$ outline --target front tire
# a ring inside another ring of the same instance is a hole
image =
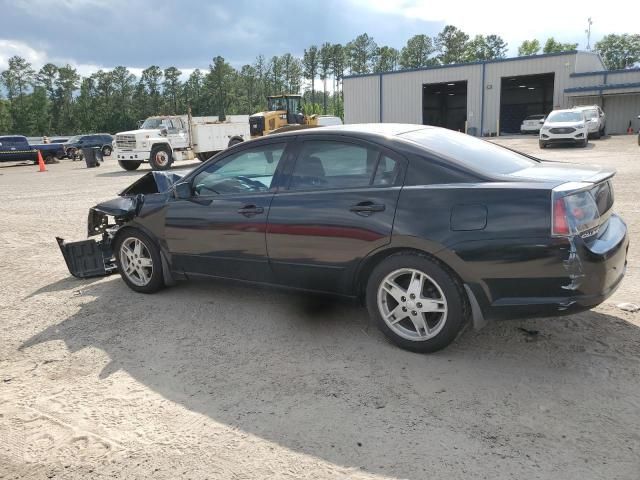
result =
[[[542,149],[546,148],[546,143],[540,140],[539,141],[539,148]]]
[[[118,161],[119,166],[125,170],[130,171],[137,170],[141,164],[143,162],[137,161]]]
[[[445,348],[454,340],[464,324],[466,299],[458,282],[449,272],[435,261],[426,256],[412,253],[400,253],[388,257],[375,267],[368,280],[366,295],[366,302],[370,316],[374,318],[382,332],[392,341],[403,349],[421,353],[429,353]]]
[[[228,147],[231,147],[244,141],[243,139],[236,137],[232,137],[234,138],[231,138],[228,144]]]
[[[163,285],[162,263],[159,250],[151,239],[141,231],[134,229],[127,229],[118,236],[114,246],[114,250],[117,268],[128,287],[137,292],[144,293],[153,293],[161,289]]]
[[[150,157],[149,162],[153,170],[161,170],[159,171],[167,170],[171,167],[172,161],[173,163],[172,153],[169,147],[165,145],[161,145],[153,148]]]

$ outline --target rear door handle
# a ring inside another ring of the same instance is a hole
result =
[[[384,204],[375,204],[372,202],[368,201],[366,202],[362,202],[357,204],[350,207],[350,211],[351,211],[357,214],[366,216],[371,214],[371,213],[384,211],[386,207]]]
[[[254,205],[246,205],[238,210],[238,212],[246,217],[250,217],[255,215],[264,213],[264,209],[265,208]]]

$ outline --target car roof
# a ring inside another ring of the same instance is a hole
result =
[[[354,136],[367,136],[390,137],[417,130],[436,127],[414,124],[386,123],[364,123],[362,124],[334,125],[297,130],[275,134],[274,136],[283,136],[337,134],[351,134]],[[271,135],[262,138],[273,137]]]
[[[5,136],[0,136],[0,139],[26,139],[26,137],[21,135],[3,135]]]

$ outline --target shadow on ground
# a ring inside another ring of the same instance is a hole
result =
[[[433,355],[410,354],[391,345],[369,321],[365,310],[355,304],[215,281],[184,283],[153,296],[134,294],[117,278],[95,283],[76,282],[83,294],[92,297],[77,313],[27,340],[20,349],[60,339],[72,353],[91,346],[106,352],[111,361],[99,374],[104,379],[120,369],[166,398],[220,422],[292,449],[336,464],[380,474],[417,479],[426,478],[430,462],[468,462],[493,470],[495,461],[558,463],[558,458],[533,458],[539,450],[532,442],[550,442],[549,452],[579,462],[579,446],[564,437],[613,428],[622,439],[628,433],[610,418],[601,425],[601,419],[579,413],[592,402],[608,402],[605,386],[593,389],[595,383],[638,366],[635,357],[640,340],[640,329],[618,318],[594,312],[546,320],[531,320],[491,324],[480,332],[467,329],[450,348]],[[70,285],[64,280],[38,292],[51,292]],[[538,406],[558,403],[552,413],[543,413]]]

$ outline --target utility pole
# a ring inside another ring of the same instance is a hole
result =
[[[591,50],[590,43],[591,30],[591,26],[593,22],[591,17],[589,17],[588,20],[588,29],[584,31],[587,35],[587,43],[586,48],[587,50]]]

